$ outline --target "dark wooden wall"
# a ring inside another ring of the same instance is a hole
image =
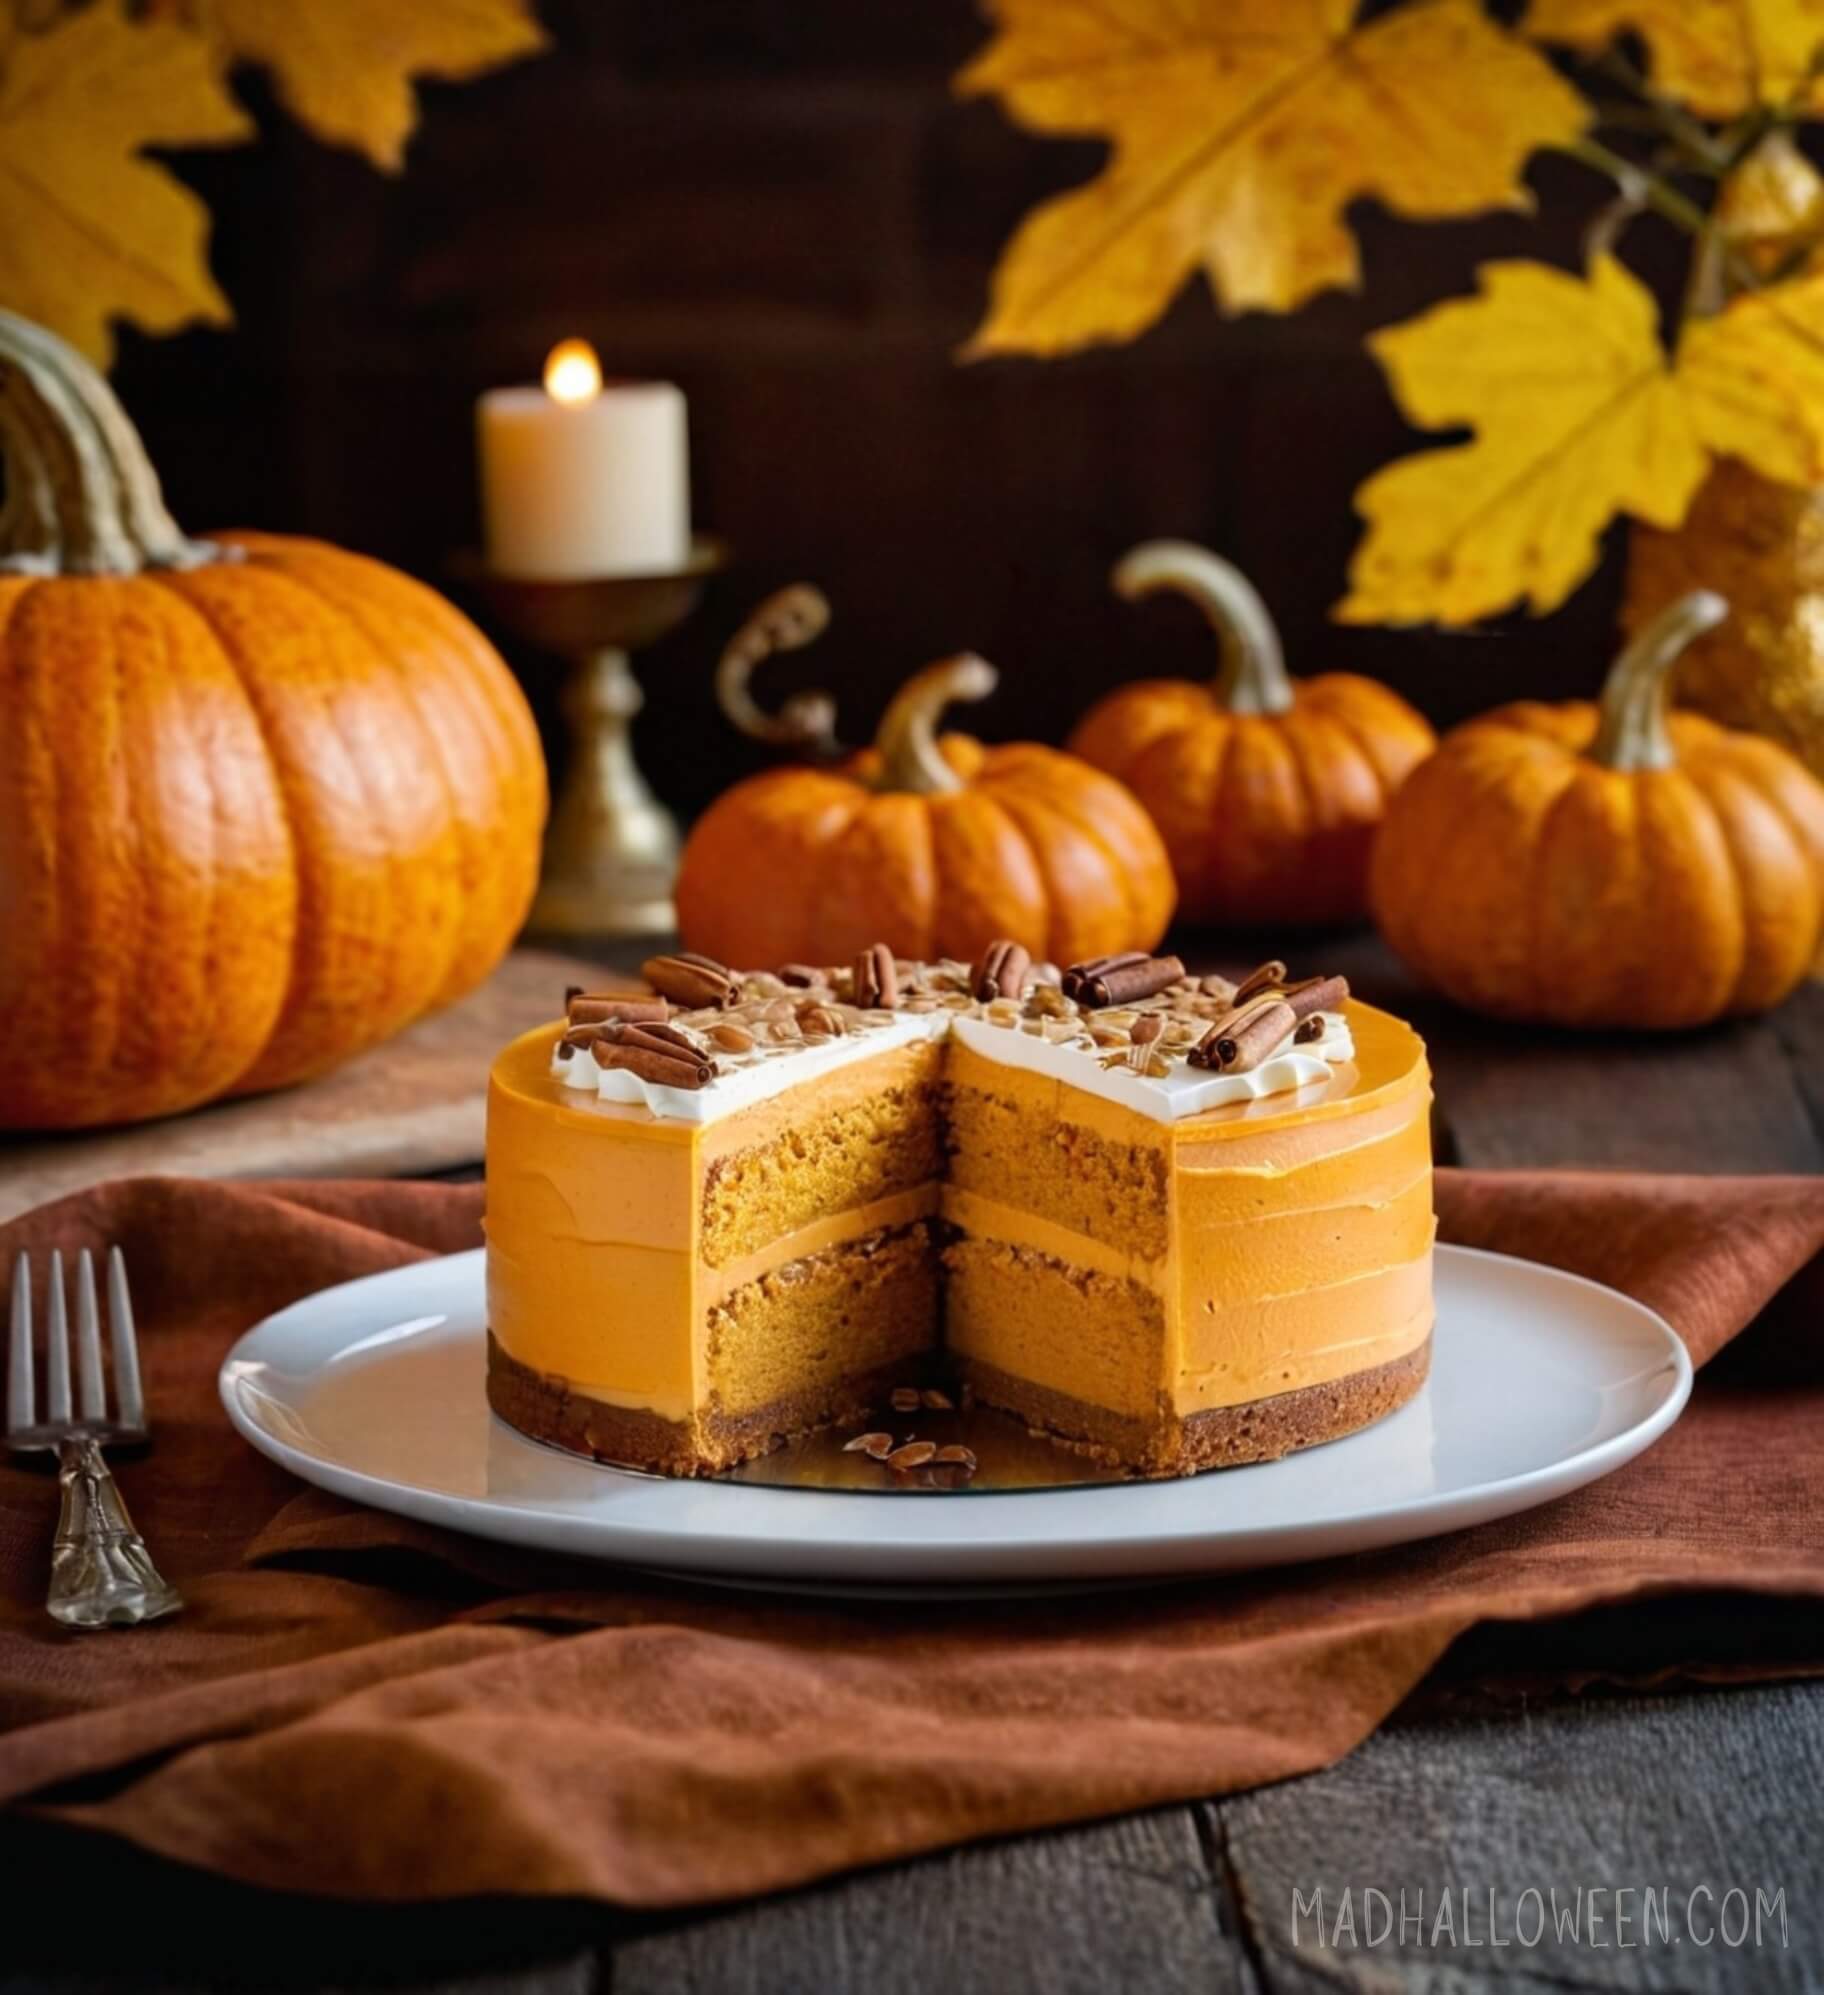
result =
[[[953,101],[946,80],[985,34],[970,0],[542,0],[555,53],[463,88],[426,88],[424,125],[397,180],[300,135],[251,76],[241,86],[264,131],[257,148],[177,159],[216,213],[214,264],[240,315],[233,332],[124,340],[116,381],[154,446],[180,517],[195,527],[240,522],[332,536],[436,579],[476,532],[471,405],[487,385],[532,378],[553,340],[580,331],[613,371],[672,375],[691,396],[697,516],[740,556],[695,621],[650,657],[641,753],[668,797],[692,808],[759,757],[717,722],[707,686],[717,648],[761,591],[803,574],[831,592],[838,624],[779,681],[833,685],[853,735],[869,728],[893,682],[935,654],[973,646],[1003,667],[1004,689],[978,717],[984,733],[1059,736],[1095,694],[1126,674],[1203,669],[1209,649],[1193,613],[1178,603],[1123,607],[1106,592],[1107,566],[1134,539],[1164,533],[1199,537],[1243,563],[1280,617],[1294,666],[1380,673],[1445,721],[1509,696],[1586,690],[1608,656],[1616,561],[1557,618],[1468,635],[1339,630],[1327,621],[1357,532],[1349,495],[1361,476],[1411,442],[1359,342],[1364,331],[1470,286],[1479,259],[1533,253],[1569,261],[1603,184],[1559,162],[1535,169],[1543,215],[1420,228],[1359,210],[1369,285],[1286,318],[1221,319],[1197,287],[1138,345],[1059,362],[954,360],[980,314],[995,253],[1032,202],[1093,172],[1101,146],[1027,138],[989,103]],[[549,712],[549,662],[515,653],[542,711]],[[1670,265],[1674,244],[1641,245]]]

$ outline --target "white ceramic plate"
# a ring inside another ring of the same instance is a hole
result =
[[[1092,1583],[1243,1569],[1360,1551],[1442,1533],[1526,1510],[1584,1485],[1631,1460],[1668,1428],[1688,1399],[1692,1371],[1683,1344],[1657,1314],[1613,1290],[1539,1265],[1470,1249],[1440,1247],[1436,1263],[1437,1324],[1429,1384],[1399,1412],[1367,1431],[1277,1462],[1176,1481],[925,1495],[661,1479],[598,1466],[528,1441],[490,1415],[486,1399],[482,1252],[422,1263],[326,1290],[271,1316],[240,1339],[221,1369],[221,1391],[230,1419],[251,1444],[305,1479],[341,1495],[433,1524],[530,1547],[759,1584],[927,1587]]]

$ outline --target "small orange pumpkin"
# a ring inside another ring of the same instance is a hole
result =
[[[1382,830],[1372,866],[1372,905],[1388,941],[1420,974],[1461,1004],[1499,1017],[1581,1027],[1680,1028],[1769,1009],[1792,991],[1814,959],[1824,927],[1824,790],[1796,759],[1770,741],[1666,708],[1670,670],[1685,645],[1728,615],[1723,598],[1697,590],[1668,607],[1628,646],[1611,672],[1600,703],[1511,704],[1457,727],[1398,794]]]
[[[1183,591],[1205,611],[1221,643],[1221,669],[1211,685],[1159,679],[1124,686],[1091,708],[1068,741],[1069,749],[1128,784],[1153,816],[1172,857],[1184,920],[1201,923],[1258,926],[1346,922],[1365,915],[1368,851],[1389,797],[1436,742],[1431,726],[1394,692],[1367,677],[1336,673],[1295,680],[1287,672],[1277,631],[1257,592],[1233,565],[1190,543],[1162,541],[1135,547],[1114,570],[1114,587],[1131,599],[1165,587]]]
[[[70,1128],[162,1116],[223,1095],[279,1087],[325,1070],[484,980],[513,940],[535,885],[546,782],[532,717],[510,673],[476,628],[433,592],[382,565],[313,541],[250,533],[186,540],[168,513],[138,437],[99,373],[50,333],[0,312],[0,434],[7,488],[0,543],[0,1128]]]
[[[695,825],[686,843],[677,889],[679,924],[687,946],[740,966],[842,962],[878,940],[905,957],[973,959],[996,937],[1017,940],[1037,957],[1061,964],[1157,943],[1170,919],[1174,897],[1169,861],[1148,816],[1121,785],[1063,752],[1028,742],[989,748],[968,735],[935,733],[942,710],[953,701],[984,699],[997,684],[994,669],[977,656],[961,655],[925,669],[900,688],[872,745],[834,768],[787,767],[747,779],[724,794]]]

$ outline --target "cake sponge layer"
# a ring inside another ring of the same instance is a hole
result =
[[[708,1311],[705,1344],[706,1428],[734,1432],[754,1411],[807,1395],[812,1402],[855,1373],[920,1357],[936,1347],[940,1318],[938,1262],[930,1221],[918,1221],[795,1259],[733,1291]]]
[[[1140,1420],[1156,1420],[1166,1366],[1164,1304],[1158,1293],[1139,1283],[1064,1262],[1030,1248],[1003,1241],[962,1236],[945,1249],[945,1341],[952,1354],[986,1358],[1041,1385],[1092,1399],[1099,1405]]]
[[[714,1156],[704,1163],[701,1203],[700,1252],[705,1265],[714,1269],[749,1256],[819,1219],[931,1183],[942,1174],[943,1152],[938,1083],[933,1079],[906,1080],[805,1116],[758,1144]]]
[[[1168,1162],[1163,1142],[1121,1143],[1058,1113],[1036,1113],[1032,1101],[954,1080],[945,1088],[949,1184],[1037,1215],[1148,1262],[1163,1258],[1168,1240]]]

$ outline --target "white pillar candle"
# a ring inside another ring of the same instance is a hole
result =
[[[508,387],[485,392],[476,408],[486,552],[489,568],[502,575],[551,580],[673,572],[685,564],[691,546],[685,397],[674,384],[654,381],[603,381],[592,349],[575,340],[562,342],[547,359],[544,386]]]

